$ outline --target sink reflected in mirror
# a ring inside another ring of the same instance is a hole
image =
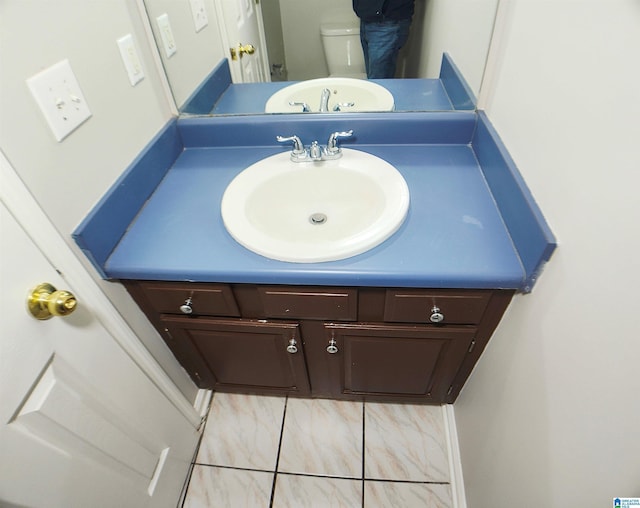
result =
[[[265,113],[322,112],[361,112],[392,111],[394,107],[394,97],[386,88],[376,83],[360,79],[349,78],[329,77],[303,81],[286,87],[273,94],[265,104]]]
[[[230,235],[239,243],[248,249],[265,257],[287,262],[308,263],[340,260],[365,252],[381,244],[400,228],[407,215],[410,199],[408,187],[402,175],[392,165],[376,156],[354,149],[342,149],[343,156],[339,159],[308,162],[292,162],[288,151],[264,159],[250,166],[237,175],[227,188],[222,198],[221,211],[224,224]]]
[[[194,18],[189,3],[166,0],[140,0],[144,5],[145,22],[159,50],[157,55],[175,100],[176,108],[187,115],[225,115],[264,114],[264,101],[259,109],[234,108],[215,111],[211,102],[199,110],[184,109],[222,58],[229,59],[233,84],[271,84],[302,81],[329,76],[322,43],[321,24],[337,21],[357,21],[350,0],[319,2],[312,0],[264,0],[258,3],[251,2],[251,10],[256,12],[256,32],[261,36],[236,35],[229,31],[238,27],[235,18],[250,4],[240,0],[202,1],[208,24],[194,29]],[[499,0],[478,0],[468,1],[430,0],[417,2],[409,39],[400,54],[396,78],[436,80],[440,77],[440,65],[443,54],[448,53],[456,63],[475,97],[479,94]],[[429,98],[430,89],[416,93],[413,89],[400,95],[395,94],[395,111],[439,111],[452,109],[444,102],[428,100],[418,101],[420,97]],[[157,19],[166,13],[169,17],[177,51],[170,57],[166,55]],[[229,48],[236,48],[239,42],[256,46],[256,53],[232,60]],[[411,97],[411,109],[403,108],[399,103]],[[261,55],[265,56],[258,64],[251,61]],[[226,10],[230,13],[232,21],[225,19]]]

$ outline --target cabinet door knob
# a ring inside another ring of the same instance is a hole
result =
[[[193,312],[192,305],[192,298],[190,297],[185,300],[185,301],[179,308],[182,313],[185,314],[190,314]]]
[[[298,343],[296,341],[293,337],[291,340],[290,338],[288,345],[286,349],[288,353],[293,354],[297,353],[298,349],[296,344]]]
[[[443,321],[444,320],[444,316],[440,311],[440,310],[435,304],[431,310],[430,321],[434,323],[439,323]]]
[[[333,354],[337,353],[338,351],[337,343],[335,339],[333,339],[333,338],[329,340],[329,344],[326,349],[328,353]]]

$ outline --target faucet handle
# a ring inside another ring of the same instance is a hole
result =
[[[299,137],[295,135],[289,137],[277,136],[275,137],[277,141],[282,143],[292,141],[293,143],[293,149],[292,153],[297,155],[306,152],[303,144]]]
[[[302,106],[302,112],[311,112],[310,106],[307,103],[303,102],[290,101],[288,104],[291,106]]]
[[[347,102],[343,103],[339,103],[334,106],[333,110],[334,112],[338,112],[342,110],[342,108],[351,107],[352,107],[356,104],[353,102]]]
[[[347,138],[353,136],[353,130],[348,130],[350,131],[336,132],[332,133],[329,137],[326,149],[326,155],[336,157],[340,155],[341,151],[340,147],[338,145],[337,140],[340,138]]]
[[[291,153],[291,159],[294,161],[301,161],[307,159],[308,155],[307,151],[299,137],[295,135],[288,137],[276,136],[276,140],[281,143],[286,142],[293,141],[293,149]]]

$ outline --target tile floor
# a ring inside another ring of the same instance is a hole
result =
[[[387,404],[216,393],[187,488],[183,508],[266,507],[400,507],[453,508],[450,463],[443,409],[438,406]]]

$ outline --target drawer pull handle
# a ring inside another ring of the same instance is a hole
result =
[[[192,305],[192,298],[190,297],[185,300],[185,302],[179,308],[182,313],[185,314],[190,314],[193,312]]]
[[[289,340],[289,344],[286,349],[288,353],[293,354],[297,353],[298,349],[296,345],[297,344],[296,340],[292,338],[292,339]]]
[[[440,310],[435,304],[431,310],[430,321],[434,323],[439,323],[443,321],[444,320],[444,316],[440,311]]]
[[[338,351],[337,343],[335,339],[333,338],[332,337],[329,341],[329,344],[326,349],[328,353],[333,354],[337,353]]]

